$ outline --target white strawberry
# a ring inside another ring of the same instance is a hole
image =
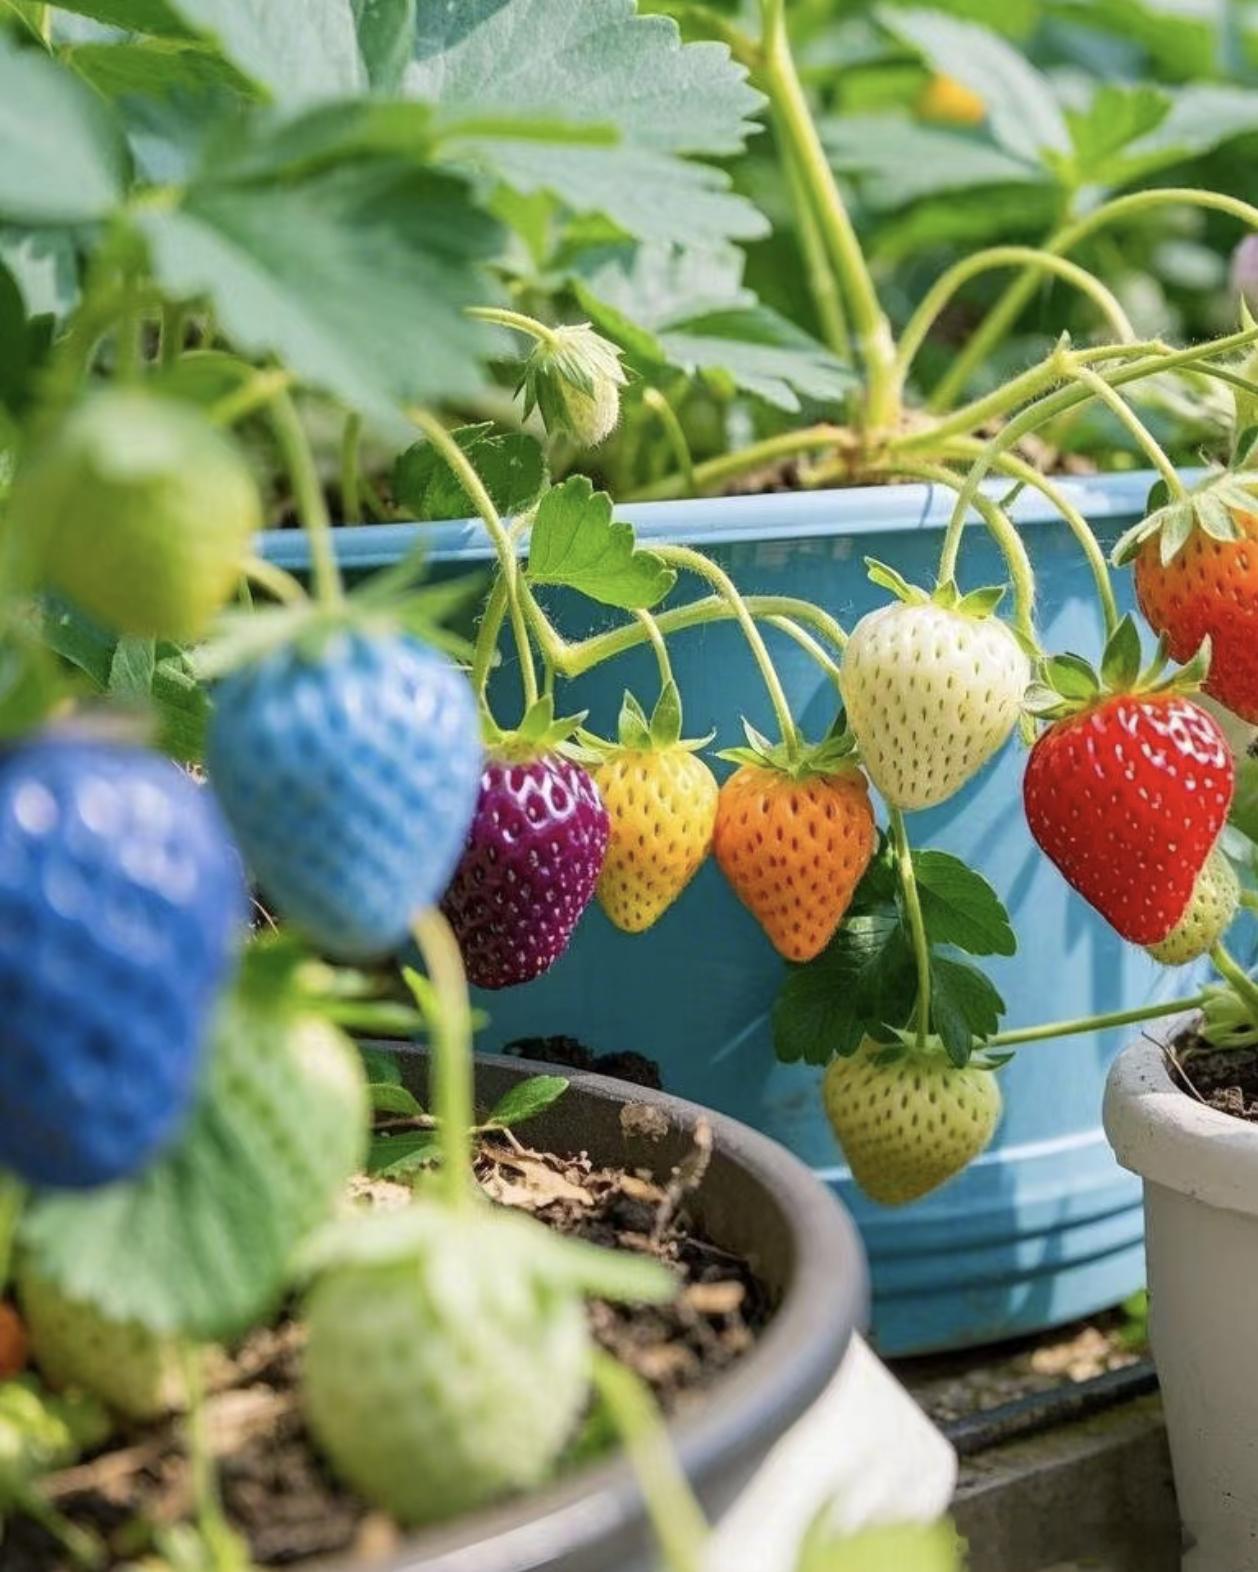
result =
[[[983,589],[961,598],[952,585],[941,586],[932,597],[908,585],[893,571],[871,561],[870,578],[895,592],[900,599],[863,617],[853,630],[842,659],[842,689],[849,726],[855,735],[865,769],[886,802],[904,810],[924,809],[947,800],[998,751],[1013,731],[1031,675],[1030,661],[1007,626],[992,615],[1000,592]]]
[[[1217,844],[1199,873],[1187,908],[1166,938],[1148,947],[1149,953],[1157,960],[1168,966],[1181,966],[1205,956],[1223,936],[1236,914],[1240,899],[1240,882],[1232,863]]]
[[[902,1205],[926,1195],[957,1174],[987,1147],[1002,1112],[1002,1098],[993,1072],[974,1061],[962,1069],[954,1066],[937,1046],[922,1050],[902,1045],[885,1046],[867,1037],[853,1055],[833,1058],[822,1083],[825,1111],[858,1185],[873,1199],[888,1206]]]

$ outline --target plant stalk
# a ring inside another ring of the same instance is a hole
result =
[[[272,394],[268,407],[274,434],[293,487],[296,507],[300,521],[308,536],[316,595],[327,606],[337,605],[343,600],[344,592],[335,550],[329,513],[310,444],[291,396],[284,388]]]
[[[1211,961],[1219,972],[1248,1010],[1254,1022],[1258,1026],[1258,985],[1228,951],[1223,942],[1219,940],[1210,952]]]
[[[896,865],[911,937],[918,982],[918,991],[915,1012],[915,1029],[918,1048],[924,1050],[930,1029],[931,987],[930,952],[903,811],[897,807],[888,807]]]
[[[473,1025],[466,978],[458,943],[444,915],[436,907],[418,914],[413,920],[413,933],[437,1001],[430,1022],[430,1069],[433,1109],[437,1119],[442,1158],[440,1178],[448,1205],[462,1208],[474,1194],[473,1145],[472,1132],[475,1121],[472,1047]]]
[[[648,387],[643,392],[643,403],[656,416],[671,450],[686,493],[692,495],[695,491],[695,469],[690,448],[680,421],[670,402],[658,388]]]
[[[361,522],[361,505],[359,452],[362,422],[358,414],[350,413],[346,418],[343,426],[340,452],[342,513],[345,524],[357,524]]]
[[[1205,990],[1195,994],[1160,1003],[1119,1011],[1047,1023],[1038,1026],[1004,1031],[984,1040],[981,1046],[984,1050],[1018,1046],[1057,1038],[1141,1023],[1203,1008],[1210,996]]]

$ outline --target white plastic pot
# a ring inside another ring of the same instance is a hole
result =
[[[1152,1344],[1160,1378],[1183,1529],[1184,1572],[1258,1572],[1258,1361],[1254,1349],[1254,1327],[1258,1312],[1258,1127],[1202,1105],[1174,1085],[1159,1045],[1143,1040],[1127,1048],[1112,1067],[1105,1099],[1104,1127],[1120,1162],[1143,1178]]]

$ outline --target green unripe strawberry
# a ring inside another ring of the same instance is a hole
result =
[[[177,1340],[160,1337],[138,1325],[109,1320],[90,1305],[68,1298],[56,1287],[28,1269],[20,1269],[16,1286],[35,1362],[44,1378],[54,1387],[74,1387],[93,1394],[123,1418],[146,1420],[186,1406],[186,1389]]]
[[[1240,900],[1240,882],[1233,866],[1221,848],[1216,845],[1198,875],[1188,906],[1166,938],[1148,947],[1149,954],[1164,965],[1181,966],[1205,956],[1223,936],[1236,915]]]
[[[339,1476],[364,1497],[409,1526],[457,1515],[504,1494],[534,1487],[547,1477],[587,1403],[591,1354],[582,1287],[659,1299],[671,1288],[669,1276],[642,1259],[625,1259],[562,1239],[531,1219],[472,1205],[457,1210],[421,1201],[401,1211],[371,1214],[330,1230],[319,1255],[326,1264],[307,1298],[303,1398],[312,1433]]]
[[[526,362],[522,383],[526,416],[536,405],[549,432],[563,431],[581,448],[597,446],[609,436],[619,421],[621,388],[627,380],[620,362],[620,350],[585,323],[552,328],[548,338],[537,343]]]
[[[821,1528],[814,1529],[803,1546],[797,1572],[964,1572],[964,1543],[947,1520],[927,1525],[916,1523],[868,1527],[850,1536],[838,1536]]]
[[[93,395],[71,412],[32,454],[15,481],[9,523],[39,580],[63,592],[84,610],[120,633],[185,641],[198,638],[238,584],[253,535],[263,522],[257,486],[236,444],[188,406],[133,390],[113,390]]]
[[[1001,1093],[991,1070],[973,1065],[958,1069],[938,1049],[890,1048],[867,1037],[853,1055],[833,1059],[823,1081],[824,1108],[856,1181],[871,1198],[885,1205],[902,1205],[926,1195],[957,1174],[984,1150],[994,1134],[1002,1109]]]

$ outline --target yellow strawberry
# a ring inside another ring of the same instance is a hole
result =
[[[597,888],[597,899],[611,921],[624,932],[639,933],[651,927],[684,890],[709,853],[717,811],[718,787],[710,768],[692,751],[703,744],[680,740],[680,710],[674,685],[667,684],[650,722],[632,695],[626,694],[620,720],[620,741],[591,772],[611,821],[610,843]]]

